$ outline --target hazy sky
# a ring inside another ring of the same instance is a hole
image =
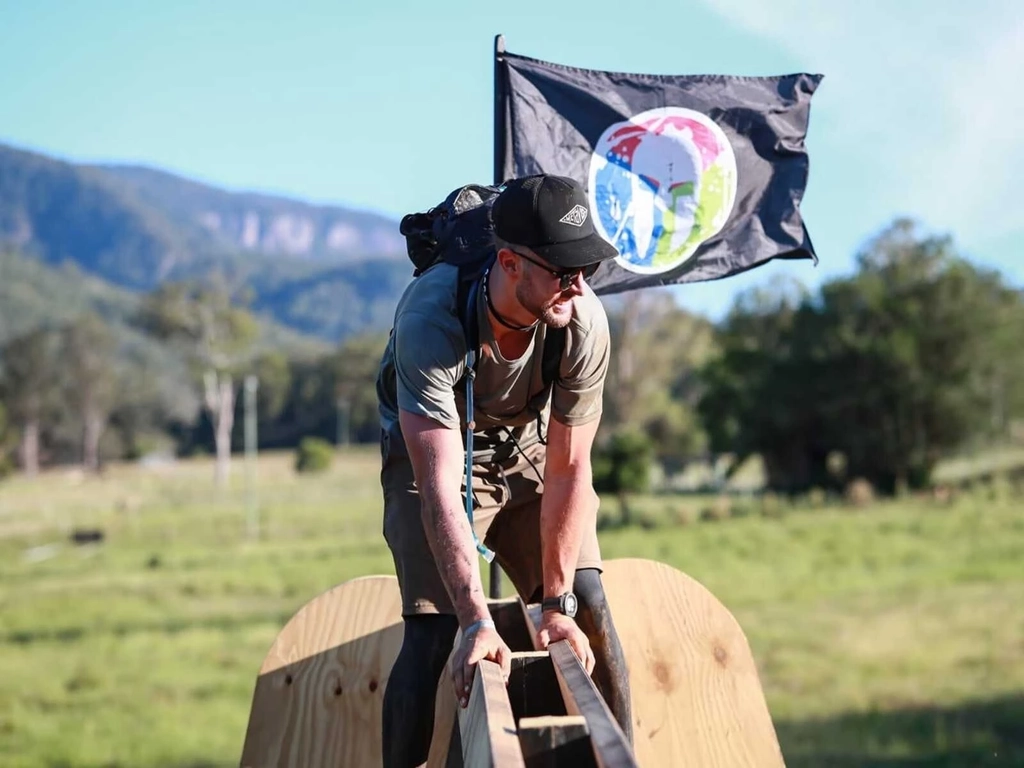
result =
[[[494,34],[504,34],[509,51],[579,67],[664,74],[721,73],[764,75],[803,71],[825,75],[812,101],[809,135],[810,179],[802,210],[821,263],[779,262],[742,276],[677,289],[682,305],[718,316],[737,290],[784,273],[813,286],[824,277],[849,272],[856,248],[899,214],[918,218],[928,231],[947,233],[977,262],[1002,268],[1016,284],[1024,284],[1024,4],[1016,0],[960,2],[932,0],[772,0],[649,0],[645,2],[410,2],[289,2],[64,2],[0,0],[0,141],[72,160],[141,162],[232,189],[254,189],[399,215],[428,206],[463,182],[492,180],[492,54]]]

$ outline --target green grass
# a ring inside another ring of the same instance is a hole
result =
[[[391,559],[380,532],[376,453],[362,449],[342,454],[324,476],[296,477],[290,455],[263,456],[257,475],[262,536],[249,540],[242,461],[235,463],[232,489],[215,492],[211,464],[198,460],[162,467],[113,467],[100,479],[58,471],[32,481],[15,478],[0,485],[0,766],[237,766],[256,672],[278,629],[303,603],[337,583],[365,573],[392,573]],[[1020,499],[965,497],[944,506],[922,500],[881,504],[865,509],[787,509],[775,520],[751,513],[739,519],[693,522],[706,498],[656,496],[637,502],[647,528],[607,529],[600,534],[605,557],[644,556],[670,563],[700,580],[734,612],[750,640],[788,766],[1024,766],[1024,505]],[[108,536],[102,545],[74,547],[66,537],[74,526],[101,526]]]

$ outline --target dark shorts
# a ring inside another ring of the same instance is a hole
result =
[[[495,559],[523,599],[529,600],[543,584],[540,532],[540,513],[546,447],[538,443],[523,450],[534,466],[518,452],[505,462],[474,465],[472,491],[475,502],[473,527],[481,541],[495,553]],[[415,486],[412,467],[404,451],[388,451],[386,439],[382,446],[381,482],[384,501],[383,534],[392,553],[402,597],[403,615],[434,613],[454,614],[454,610],[438,570],[423,529],[419,496]],[[576,568],[601,568],[602,560],[595,526],[590,526],[584,533]],[[478,556],[478,565],[488,567],[482,557]]]

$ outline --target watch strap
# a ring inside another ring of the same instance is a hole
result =
[[[572,615],[570,610],[567,606],[568,599],[573,595],[569,592],[553,597],[543,598],[541,604],[542,612],[552,611],[568,615]]]

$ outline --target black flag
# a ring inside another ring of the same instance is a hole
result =
[[[599,295],[640,288],[712,280],[736,274],[775,259],[817,259],[799,210],[808,176],[808,156],[804,145],[811,98],[821,80],[821,75],[795,74],[773,77],[626,74],[570,67],[504,52],[499,43],[495,64],[495,168],[498,180],[538,173],[554,173],[575,178],[586,187],[598,231],[618,248],[621,257],[602,266],[589,282]]]

